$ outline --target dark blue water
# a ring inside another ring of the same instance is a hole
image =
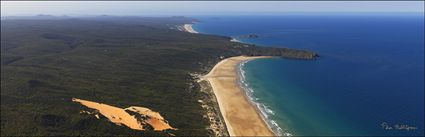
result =
[[[260,59],[248,62],[242,66],[246,76],[245,81],[253,92],[254,98],[269,109],[268,119],[274,121],[286,132],[296,135],[424,135],[424,15],[398,15],[382,15],[330,16],[324,15],[304,16],[244,16],[234,17],[226,16],[217,18],[205,17],[197,17],[202,21],[193,27],[201,33],[235,36],[247,34],[256,34],[260,37],[256,39],[239,39],[244,42],[268,46],[286,47],[311,50],[319,53],[321,59],[314,61],[308,61],[284,59]],[[415,128],[410,130],[396,128],[397,124]]]

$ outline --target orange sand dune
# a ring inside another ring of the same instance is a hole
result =
[[[176,130],[176,128],[171,127],[165,119],[157,112],[155,112],[147,108],[134,106],[127,108],[124,109],[117,107],[105,104],[90,101],[74,98],[73,97],[72,101],[81,103],[83,105],[89,108],[96,109],[101,114],[107,118],[112,122],[118,125],[124,125],[132,129],[139,130],[145,130],[145,125],[149,125],[153,127],[155,131],[160,131],[169,129]],[[126,110],[134,112],[140,114],[141,117],[138,118],[134,115],[129,114]],[[92,113],[87,113],[90,114]],[[143,119],[146,118],[148,119]]]

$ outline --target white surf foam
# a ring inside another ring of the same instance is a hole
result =
[[[253,96],[253,94],[255,91],[251,88],[249,88],[249,86],[247,82],[246,81],[246,73],[243,69],[244,65],[249,61],[245,61],[241,63],[240,63],[238,67],[239,71],[238,70],[239,78],[239,83],[242,88],[245,92],[251,103],[252,103],[257,107],[261,114],[264,121],[266,121],[268,127],[278,136],[292,136],[292,134],[287,131],[283,130],[276,121],[271,119],[270,116],[271,115],[275,115],[274,111],[265,104],[259,102],[260,99]]]

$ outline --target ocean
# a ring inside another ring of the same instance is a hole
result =
[[[364,14],[336,15],[314,14],[255,16],[210,16],[194,17],[201,20],[192,27],[200,33],[217,35],[230,36],[237,39],[240,35],[253,34],[258,35],[258,38],[239,38],[240,41],[264,46],[285,47],[310,50],[319,53],[320,59],[312,61],[277,58],[252,60],[241,65],[241,82],[245,87],[248,94],[259,106],[273,130],[280,135],[290,134],[304,136],[308,135],[323,136],[335,135],[380,136],[390,135],[397,136],[424,136],[424,16],[412,14],[387,14]]]

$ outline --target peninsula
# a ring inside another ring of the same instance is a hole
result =
[[[9,136],[19,135],[23,136],[36,135],[44,136],[53,135],[63,135],[112,136],[116,135],[133,136],[165,136],[173,134],[177,136],[193,136],[260,135],[273,135],[256,110],[244,96],[242,91],[234,81],[237,79],[234,66],[243,60],[255,59],[246,56],[273,56],[289,58],[314,60],[317,56],[316,52],[286,48],[271,48],[231,41],[230,37],[200,34],[196,34],[180,31],[177,26],[194,23],[194,19],[183,17],[129,17],[121,16],[71,17],[61,17],[51,16],[42,18],[32,17],[9,17],[2,20],[1,41],[1,80],[2,120],[2,135]],[[154,121],[146,121],[138,126],[130,116],[136,116],[128,106],[141,106],[162,114],[158,119],[167,121],[159,124]],[[231,110],[239,111],[246,114],[243,118],[253,124],[251,129],[241,124],[249,124],[238,120]],[[222,89],[229,87],[239,102],[230,100]],[[86,108],[99,110],[99,114],[92,115],[80,114]],[[73,101],[85,102],[77,99],[100,102],[105,105],[93,103],[89,106],[84,106]],[[197,82],[199,77],[211,71],[206,77],[202,84]],[[246,106],[243,110],[230,105],[240,102],[239,106]],[[104,107],[118,112],[104,111]],[[230,74],[228,78],[221,76],[221,74]],[[222,59],[226,61],[215,67]],[[112,119],[112,115],[123,120]],[[192,27],[186,25],[186,30]],[[221,78],[211,78],[215,75]]]
[[[221,56],[220,60],[209,72],[209,73],[203,76],[199,76],[199,84],[205,87],[202,89],[211,89],[210,92],[212,92],[218,105],[219,110],[215,112],[220,112],[221,116],[218,121],[223,120],[227,128],[225,129],[220,126],[220,122],[217,123],[214,117],[220,117],[215,115],[207,115],[211,118],[210,122],[217,131],[215,134],[219,136],[226,135],[224,130],[228,130],[227,131],[229,136],[276,136],[270,128],[261,112],[254,103],[247,97],[246,92],[238,83],[239,77],[238,73],[240,63],[251,60],[261,58],[281,57],[301,59],[306,59],[311,60],[319,56],[316,53],[308,51],[283,48],[274,48],[258,47],[255,45],[243,43],[234,38],[229,38],[231,42],[236,42],[244,45],[233,50],[235,52],[240,54],[235,56]],[[182,26],[177,26],[181,32],[182,31],[192,33],[198,33],[192,27],[193,24],[185,24]],[[258,38],[258,36],[253,34],[244,35],[238,36],[238,38]],[[205,80],[209,84],[202,84]],[[207,112],[210,114],[214,112]]]

